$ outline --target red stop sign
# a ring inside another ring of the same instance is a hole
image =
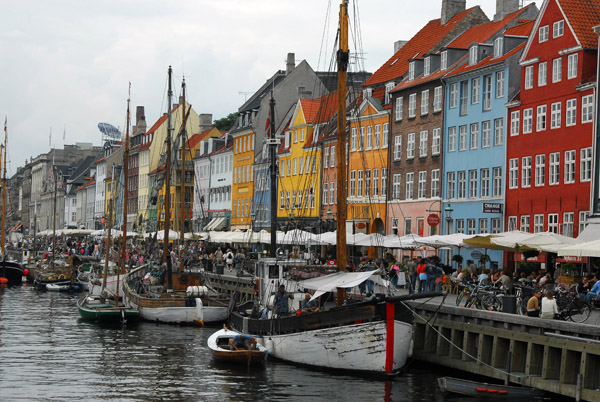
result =
[[[429,216],[428,214],[427,221],[428,225],[434,227],[438,226],[440,222],[440,217],[436,214],[430,214]]]

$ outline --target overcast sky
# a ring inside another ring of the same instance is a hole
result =
[[[304,58],[316,70],[329,70],[339,7],[339,0],[186,0],[182,1],[132,0],[83,1],[79,0],[29,0],[14,2],[3,8],[0,29],[0,115],[8,119],[9,176],[29,158],[50,151],[49,136],[52,131],[52,146],[62,149],[63,143],[88,142],[101,146],[101,135],[97,127],[98,122],[107,122],[121,128],[125,126],[127,87],[130,80],[132,112],[139,105],[144,105],[148,128],[166,109],[167,67],[173,65],[175,96],[179,95],[182,76],[187,80],[186,97],[198,113],[212,113],[215,120],[236,111],[245,100],[246,92],[253,93],[278,69],[285,69],[286,53],[295,52],[297,63]],[[351,18],[351,25],[359,26],[362,37],[362,62],[366,71],[373,72],[393,54],[393,41],[411,38],[427,21],[440,17],[441,0],[351,0],[351,9],[359,8],[359,25]],[[494,16],[495,0],[467,1],[467,8],[479,4],[490,19]],[[357,51],[352,43],[350,52]]]

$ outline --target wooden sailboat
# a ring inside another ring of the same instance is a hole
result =
[[[139,267],[125,274],[123,281],[123,291],[125,300],[140,311],[141,318],[148,321],[196,325],[201,325],[205,323],[222,322],[226,320],[229,312],[229,298],[222,298],[219,293],[208,287],[204,286],[200,272],[185,272],[181,266],[175,273],[172,268],[171,253],[169,246],[170,220],[170,209],[171,201],[170,188],[172,132],[171,116],[172,110],[171,100],[172,96],[171,79],[172,70],[169,66],[168,75],[168,108],[165,173],[164,232],[164,239],[163,266],[159,269],[154,269],[149,265]],[[185,110],[185,100],[181,106]],[[185,127],[185,114],[182,125]],[[185,142],[182,135],[181,141]],[[184,175],[179,179],[184,180]],[[182,151],[182,162],[184,161]]]
[[[79,313],[83,319],[107,322],[118,322],[138,319],[140,314],[138,310],[130,307],[119,295],[119,286],[116,287],[116,293],[106,295],[110,246],[110,242],[112,230],[113,203],[111,199],[109,209],[107,243],[102,285],[101,291],[99,295],[87,294],[83,294],[79,299],[77,303]],[[126,246],[127,210],[126,206],[128,177],[127,168],[127,163],[129,156],[129,128],[130,100],[128,97],[127,106],[127,121],[126,136],[124,158],[124,206],[123,211],[124,215],[123,226],[123,254]],[[122,257],[120,270],[124,270],[126,260]],[[119,283],[119,273],[115,282]]]
[[[346,298],[346,289],[351,288],[368,279],[375,271],[346,273],[346,170],[345,157],[346,128],[345,115],[346,73],[348,62],[348,0],[343,0],[340,9],[340,19],[338,60],[338,102],[337,122],[338,142],[336,146],[337,174],[337,262],[338,272],[295,284],[285,279],[282,263],[273,258],[258,269],[258,283],[262,285],[261,293],[285,284],[287,290],[294,291],[293,287],[315,290],[313,298],[325,293],[337,294],[337,306],[318,312],[264,319],[234,311],[229,322],[233,330],[263,338],[270,355],[281,360],[323,369],[363,372],[379,375],[395,375],[403,368],[408,359],[413,332],[412,315],[402,302],[419,296],[386,297],[380,296],[352,303]],[[280,266],[278,279],[273,279],[274,266]],[[262,298],[262,307],[268,306],[269,293]]]

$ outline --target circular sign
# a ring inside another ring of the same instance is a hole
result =
[[[361,230],[366,229],[366,223],[362,222],[357,222],[356,224],[356,228]]]
[[[440,217],[436,214],[430,214],[429,216],[428,214],[427,221],[428,225],[434,227],[438,226],[440,222]]]

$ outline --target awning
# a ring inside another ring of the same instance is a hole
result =
[[[216,231],[221,230],[226,226],[227,222],[227,218],[225,217],[220,217],[222,218],[218,218],[214,225],[211,229],[212,230]]]
[[[204,228],[203,230],[205,231],[209,231],[212,230],[212,227],[216,222],[219,218],[213,218]]]
[[[327,292],[335,290],[337,288],[350,288],[358,285],[368,279],[372,275],[378,272],[378,270],[372,270],[374,271],[358,272],[340,272],[303,281],[299,283],[299,287],[314,290],[316,290],[311,299],[312,300]]]

